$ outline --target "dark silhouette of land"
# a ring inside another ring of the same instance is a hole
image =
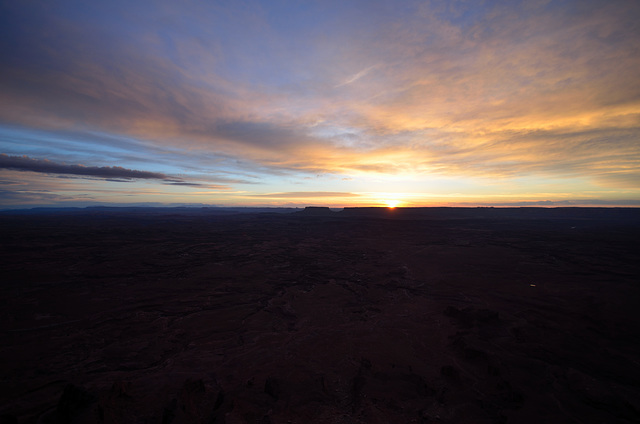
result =
[[[347,208],[341,211],[319,208],[297,210],[190,208],[89,208],[0,212],[1,257],[0,280],[0,423],[494,423],[632,423],[640,421],[640,208]]]

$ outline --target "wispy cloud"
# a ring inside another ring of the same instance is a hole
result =
[[[36,159],[25,156],[12,156],[4,154],[0,154],[0,169],[62,175],[69,176],[96,177],[106,181],[119,182],[128,182],[141,179],[146,180],[160,180],[163,184],[183,186],[204,187],[215,189],[227,189],[228,186],[185,181],[181,179],[162,173],[129,169],[118,166],[105,166],[101,167],[93,166],[86,166],[78,164],[67,164],[59,163],[46,159]]]
[[[272,198],[276,199],[283,198],[297,198],[301,199],[316,198],[334,198],[357,197],[361,195],[355,193],[341,192],[280,192],[278,193],[255,194],[245,195],[245,197],[268,198]]]
[[[45,173],[76,175],[89,176],[107,178],[116,178],[128,180],[133,179],[148,179],[171,180],[167,175],[160,173],[127,169],[119,166],[103,167],[89,167],[81,165],[72,165],[56,163],[46,159],[35,159],[24,156],[11,156],[4,154],[0,154],[0,169],[7,169]]]
[[[348,78],[346,80],[339,84],[334,87],[338,88],[355,82],[361,78],[365,76],[370,72],[375,69],[378,65],[374,65],[367,67]]]
[[[361,176],[422,179],[443,176],[468,181],[575,178],[585,190],[600,186],[621,191],[637,189],[640,173],[640,87],[636,81],[640,62],[640,3],[633,1],[484,2],[450,1],[364,2],[310,3],[303,8],[249,0],[248,4],[181,4],[168,2],[159,7],[115,2],[109,7],[98,2],[79,9],[63,2],[45,9],[40,3],[15,2],[3,6],[0,77],[0,123],[60,136],[45,142],[26,138],[2,150],[15,156],[1,160],[17,169],[117,180],[150,180],[175,188],[206,184],[235,188],[252,183],[285,185],[313,174],[337,174],[341,183],[317,191],[354,192]],[[69,134],[94,133],[90,142]],[[99,161],[98,156],[109,149],[120,151]],[[138,171],[152,165],[163,172]],[[184,174],[210,177],[202,181]],[[266,190],[286,193],[286,187]],[[87,163],[95,166],[70,165],[66,163]]]

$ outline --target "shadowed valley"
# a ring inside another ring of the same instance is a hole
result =
[[[640,421],[640,316],[637,312],[640,296],[640,209],[352,208],[337,212],[321,207],[298,212],[188,210],[157,209],[152,211],[111,209],[43,211],[33,214],[5,213],[0,216],[1,272],[0,422],[39,423],[525,423],[631,423]]]

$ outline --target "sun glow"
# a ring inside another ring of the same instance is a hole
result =
[[[395,199],[389,199],[384,201],[388,207],[392,209],[396,207],[401,203],[399,200]]]

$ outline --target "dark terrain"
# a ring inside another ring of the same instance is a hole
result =
[[[640,423],[640,209],[533,208],[515,209],[345,209],[341,213],[320,208],[286,213],[159,209],[152,211],[107,209],[0,214],[0,416],[0,423],[264,423]]]

